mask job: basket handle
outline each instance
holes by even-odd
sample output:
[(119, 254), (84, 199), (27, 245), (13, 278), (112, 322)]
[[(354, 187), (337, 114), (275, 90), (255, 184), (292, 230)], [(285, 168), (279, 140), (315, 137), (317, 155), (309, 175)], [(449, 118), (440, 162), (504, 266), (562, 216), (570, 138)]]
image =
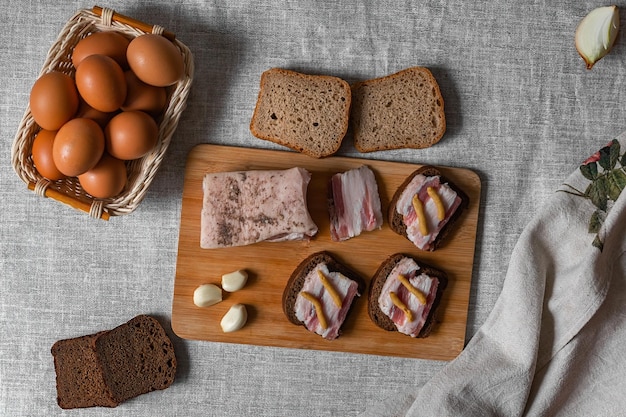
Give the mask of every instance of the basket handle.
[[(45, 197), (49, 197), (66, 204), (76, 209), (78, 209), (91, 214), (92, 212), (92, 205), (82, 202), (54, 189), (49, 188), (45, 188), (43, 194)], [(110, 214), (103, 210), (99, 213), (99, 217), (103, 220), (109, 220)], [(37, 186), (34, 182), (28, 182), (28, 188), (34, 192)]]
[[(118, 21), (118, 22), (129, 25), (143, 31), (147, 33), (151, 33), (154, 26), (140, 21), (130, 17), (120, 14), (116, 12), (113, 12), (112, 20)], [(165, 37), (171, 41), (175, 41), (175, 34), (171, 32), (164, 30), (161, 35)], [(102, 16), (103, 12), (103, 8), (99, 6), (93, 6), (92, 10), (97, 16)]]

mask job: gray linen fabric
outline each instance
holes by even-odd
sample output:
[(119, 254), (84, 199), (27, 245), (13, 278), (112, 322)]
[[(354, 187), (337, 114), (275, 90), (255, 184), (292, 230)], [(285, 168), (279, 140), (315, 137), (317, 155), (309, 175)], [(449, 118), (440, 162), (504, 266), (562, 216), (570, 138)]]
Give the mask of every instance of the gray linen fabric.
[[(79, 1), (5, 1), (0, 4), (0, 61), (2, 78), (0, 100), (0, 324), (0, 416), (65, 416), (56, 404), (55, 378), (50, 349), (54, 341), (113, 327), (141, 313), (154, 314), (166, 323), (170, 319), (184, 169), (187, 154), (195, 144), (210, 143), (276, 149), (281, 147), (254, 138), (247, 129), (258, 91), (259, 74), (271, 67), (284, 67), (304, 72), (335, 75), (351, 82), (386, 75), (413, 65), (428, 66), (438, 80), (445, 100), (448, 129), (440, 144), (425, 150), (401, 150), (360, 155), (347, 136), (340, 155), (471, 168), (481, 176), (483, 189), (466, 339), (470, 340), (490, 315), (503, 286), (513, 249), (526, 225), (580, 162), (623, 130), (626, 100), (623, 32), (613, 52), (588, 71), (574, 48), (573, 36), (577, 23), (588, 11), (603, 4), (596, 2), (489, 1), (291, 1), (110, 1), (102, 5), (175, 32), (194, 54), (197, 71), (188, 104), (162, 166), (141, 206), (133, 214), (102, 222), (29, 192), (11, 168), (11, 144), (28, 100), (29, 92), (50, 46), (67, 20), (79, 9), (94, 5)], [(445, 362), (375, 356), (173, 340), (179, 356), (178, 380), (166, 391), (144, 395), (113, 409), (87, 409), (74, 415), (177, 416), (355, 416), (394, 399), (400, 391), (414, 393), (444, 368)], [(590, 403), (583, 393), (574, 392), (560, 399), (569, 410)], [(552, 415), (549, 405), (538, 402), (528, 406), (538, 415)], [(559, 380), (558, 372), (547, 367), (541, 377), (547, 381)], [(594, 369), (581, 369), (589, 379)], [(541, 396), (541, 385), (532, 395)], [(623, 376), (614, 383), (623, 386)]]

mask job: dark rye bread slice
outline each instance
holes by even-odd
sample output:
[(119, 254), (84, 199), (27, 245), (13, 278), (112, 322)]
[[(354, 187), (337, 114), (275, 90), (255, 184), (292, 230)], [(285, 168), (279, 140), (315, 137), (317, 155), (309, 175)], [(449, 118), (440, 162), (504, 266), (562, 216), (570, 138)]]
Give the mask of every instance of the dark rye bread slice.
[(465, 210), (469, 204), (469, 199), (465, 192), (450, 180), (443, 175), (436, 167), (426, 165), (421, 167), (408, 176), (403, 183), (399, 186), (390, 202), (387, 215), (390, 228), (396, 233), (402, 236), (407, 237), (405, 224), (402, 215), (396, 211), (396, 206), (399, 198), (404, 190), (415, 176), (421, 174), (428, 176), (440, 176), (440, 184), (447, 183), (458, 195), (461, 199), (461, 203), (455, 212), (440, 231), (435, 241), (431, 243), (429, 251), (433, 251), (440, 247), (442, 243), (454, 228), (454, 225)]
[(325, 75), (309, 75), (279, 68), (272, 68), (261, 75), (259, 94), (250, 125), (250, 131), (255, 137), (282, 145), (315, 158), (327, 157), (337, 152), (348, 129), (350, 112), (351, 94), (349, 83), (339, 78)]
[(120, 403), (136, 396), (156, 390), (161, 390), (170, 386), (174, 381), (177, 364), (173, 345), (160, 323), (152, 317), (145, 315), (139, 315), (128, 322), (98, 336), (95, 341), (95, 348), (106, 384), (110, 389), (115, 400)]
[(57, 400), (59, 406), (64, 409), (81, 408), (99, 406), (106, 407), (115, 407), (120, 403), (115, 400), (111, 391), (105, 383), (94, 347), (95, 339), (104, 332), (68, 339), (56, 341), (51, 349), (54, 360), (56, 376)]
[(351, 120), (355, 148), (361, 152), (368, 152), (404, 148), (424, 148), (432, 146), (442, 138), (446, 129), (446, 120), (444, 110), (444, 103), (437, 80), (428, 69), (423, 67), (411, 67), (393, 74), (370, 80), (359, 82), (352, 85), (352, 101)]
[(129, 398), (157, 389), (167, 388), (173, 381), (176, 368), (176, 359), (171, 341), (158, 321), (150, 316), (140, 315), (112, 330), (99, 332), (95, 334), (57, 341), (51, 348), (55, 366), (58, 404), (65, 409), (100, 406), (115, 407)]
[[(288, 281), (283, 292), (282, 305), (284, 313), (290, 322), (297, 325), (305, 325), (296, 317), (294, 309), (297, 297), (301, 290), (304, 284), (306, 276), (320, 263), (326, 263), (330, 271), (338, 272), (357, 283), (357, 292), (361, 295), (364, 293), (366, 284), (363, 278), (353, 271), (338, 261), (329, 253), (325, 251), (321, 251), (310, 255), (299, 264), (293, 272)], [(351, 311), (354, 304), (355, 299), (350, 309)]]
[(368, 299), (368, 314), (373, 323), (384, 330), (391, 331), (397, 331), (395, 324), (379, 307), (378, 300), (384, 285), (390, 273), (398, 262), (407, 257), (414, 259), (420, 267), (420, 271), (438, 280), (438, 286), (436, 296), (428, 316), (424, 324), (417, 337), (422, 338), (429, 336), (436, 322), (436, 314), (444, 291), (447, 286), (448, 280), (446, 272), (420, 262), (412, 256), (400, 253), (398, 253), (388, 257), (379, 267), (372, 279), (370, 283)]

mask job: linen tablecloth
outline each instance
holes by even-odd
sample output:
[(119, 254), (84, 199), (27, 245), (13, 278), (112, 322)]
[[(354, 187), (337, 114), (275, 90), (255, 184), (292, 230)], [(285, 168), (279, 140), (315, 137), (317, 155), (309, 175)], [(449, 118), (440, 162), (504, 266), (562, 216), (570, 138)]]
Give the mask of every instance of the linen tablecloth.
[[(595, 234), (581, 230), (589, 213), (577, 210), (589, 201), (558, 191), (585, 159), (623, 131), (626, 107), (624, 37), (621, 31), (614, 50), (589, 72), (574, 48), (574, 30), (584, 15), (603, 2), (566, 0), (559, 2), (493, 0), (489, 2), (334, 1), (111, 1), (100, 5), (168, 29), (190, 48), (195, 58), (195, 78), (187, 106), (163, 163), (144, 200), (134, 213), (104, 222), (30, 192), (11, 167), (11, 145), (34, 82), (52, 43), (67, 20), (80, 8), (91, 8), (93, 3), (7, 0), (0, 4), (1, 27), (0, 164), (0, 416), (94, 415), (275, 416), (355, 416), (383, 409), (419, 412), (422, 402), (440, 415), (459, 407), (477, 414), (521, 415), (620, 415), (615, 390), (624, 387), (623, 358), (608, 355), (622, 335), (619, 320), (624, 318), (620, 244), (621, 200), (614, 204), (604, 223), (607, 233), (601, 255), (593, 244)], [(170, 320), (185, 160), (194, 145), (204, 143), (283, 149), (253, 137), (248, 130), (262, 72), (274, 66), (309, 73), (335, 75), (352, 82), (386, 75), (416, 64), (430, 68), (439, 83), (445, 103), (447, 133), (433, 148), (358, 154), (348, 134), (339, 155), (468, 168), (478, 173), (482, 182), (479, 222), (464, 355), (450, 362), (189, 341), (172, 336), (180, 362), (176, 381), (168, 390), (140, 396), (114, 409), (90, 409), (64, 413), (56, 404), (55, 377), (50, 348), (55, 341), (115, 327), (138, 314), (153, 314), (167, 325)], [(596, 266), (604, 268), (593, 291), (603, 303), (564, 333), (544, 334), (540, 329), (562, 329), (555, 322), (565, 307), (537, 303), (560, 293), (561, 280), (534, 281), (514, 279), (519, 275), (559, 278), (585, 267), (591, 274)], [(506, 354), (514, 340), (530, 334), (533, 350), (521, 350), (513, 363), (507, 355), (476, 372), (479, 390), (464, 383), (472, 365), (487, 364), (481, 347), (501, 347)], [(579, 277), (580, 291), (557, 301), (581, 314), (586, 281)], [(543, 328), (535, 320), (508, 327), (516, 307), (519, 314), (542, 312)], [(505, 303), (521, 289), (535, 291), (530, 303)], [(562, 271), (563, 250), (573, 245), (580, 251)], [(569, 241), (554, 252), (545, 250), (561, 236)], [(575, 231), (562, 228), (571, 212)], [(540, 234), (544, 224), (563, 235)], [(557, 202), (565, 204), (552, 218), (548, 213)], [(507, 329), (510, 339), (489, 339)]]

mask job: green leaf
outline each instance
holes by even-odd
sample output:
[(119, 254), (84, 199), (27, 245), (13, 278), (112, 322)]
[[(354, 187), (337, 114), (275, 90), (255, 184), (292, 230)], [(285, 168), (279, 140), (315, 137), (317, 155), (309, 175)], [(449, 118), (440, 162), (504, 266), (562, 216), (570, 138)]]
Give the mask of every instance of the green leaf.
[(620, 152), (620, 144), (617, 140), (613, 139), (610, 146), (610, 163), (611, 169), (614, 169), (618, 161)]
[(626, 175), (623, 174), (623, 171), (620, 176), (620, 170), (614, 170), (607, 174), (607, 190), (608, 196), (611, 200), (616, 201), (619, 197), (626, 184)]
[(626, 186), (626, 172), (623, 172), (625, 171), (621, 169), (617, 169), (612, 172), (616, 182), (621, 189), (623, 190)]
[(592, 243), (593, 246), (597, 248), (602, 252), (603, 248), (603, 243), (600, 239), (599, 236), (596, 235), (596, 236), (593, 242)]
[(607, 173), (606, 177), (607, 197), (612, 200), (614, 201), (618, 198), (621, 191), (621, 190), (617, 185), (611, 173)]
[(621, 158), (620, 161), (620, 162), (622, 166), (626, 166), (626, 153), (624, 153)]
[(583, 176), (588, 179), (592, 181), (596, 179), (597, 175), (598, 175), (597, 164), (596, 162), (591, 162), (591, 163), (584, 165), (580, 165), (580, 170)]
[(601, 210), (606, 211), (608, 199), (607, 192), (606, 182), (606, 177), (600, 177), (590, 184), (585, 193), (591, 200), (596, 207)]
[(590, 219), (588, 231), (590, 233), (598, 233), (602, 225), (604, 220), (604, 216), (602, 211), (598, 210), (596, 210), (592, 215)]
[(611, 162), (611, 154), (610, 147), (607, 146), (600, 149), (600, 157), (599, 161), (598, 161), (600, 165), (604, 170), (608, 170), (612, 169)]

